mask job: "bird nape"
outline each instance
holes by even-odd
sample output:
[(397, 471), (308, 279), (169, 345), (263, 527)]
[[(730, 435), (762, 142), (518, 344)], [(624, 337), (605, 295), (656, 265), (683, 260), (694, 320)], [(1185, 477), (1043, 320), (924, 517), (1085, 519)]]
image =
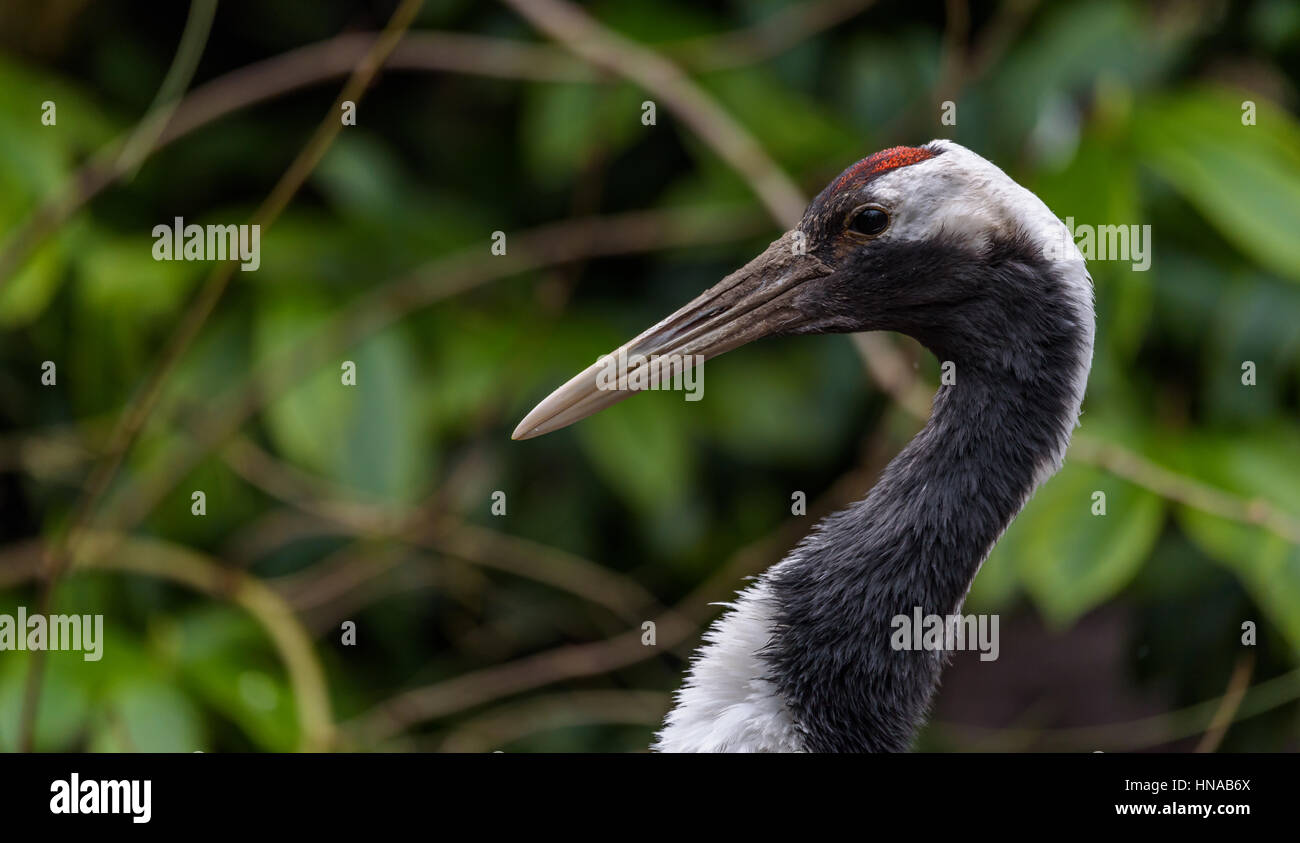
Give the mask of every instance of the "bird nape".
[(662, 366), (646, 377), (635, 370), (656, 358), (690, 366), (764, 336), (885, 330), (912, 335), (955, 375), (937, 391), (928, 423), (892, 461), (865, 499), (825, 519), (791, 553), (743, 590), (708, 631), (654, 745), (661, 751), (902, 751), (909, 748), (931, 702), (947, 652), (891, 645), (895, 616), (957, 614), (985, 557), (1037, 486), (1059, 468), (1078, 416), (1091, 361), (1094, 329), (1092, 281), (1068, 231), (1044, 203), (986, 160), (954, 142), (938, 140), (921, 147), (897, 147), (874, 154), (847, 169), (812, 201), (797, 228), (776, 239), (760, 256), (610, 355), (631, 363), (611, 381), (604, 358), (563, 385), (528, 414), (513, 434), (516, 439), (535, 437), (580, 420), (667, 376)]

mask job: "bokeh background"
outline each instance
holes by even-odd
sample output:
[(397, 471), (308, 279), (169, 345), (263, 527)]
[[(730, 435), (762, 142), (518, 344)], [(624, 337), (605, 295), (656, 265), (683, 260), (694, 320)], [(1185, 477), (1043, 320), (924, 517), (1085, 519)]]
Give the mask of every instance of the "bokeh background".
[[(0, 609), (104, 614), (104, 659), (0, 651), (0, 750), (295, 750), (637, 751), (645, 748), (718, 601), (777, 559), (823, 514), (861, 494), (921, 423), (938, 366), (912, 342), (891, 336), (770, 339), (707, 364), (704, 401), (653, 392), (538, 441), (511, 442), (513, 424), (554, 386), (740, 265), (781, 232), (790, 210), (848, 164), (880, 148), (948, 136), (986, 156), (1077, 223), (1152, 226), (1151, 270), (1094, 262), (1099, 336), (1083, 424), (1064, 470), (1036, 495), (978, 575), (967, 610), (1001, 613), (1000, 659), (959, 655), (946, 676), (920, 750), (1296, 750), (1300, 739), (1300, 186), (1300, 6), (1290, 0), (1131, 2), (952, 2), (611, 0), (584, 6), (582, 56), (566, 47), (564, 6), (443, 0), (423, 2), (393, 49), (375, 37), (394, 17), (394, 2), (153, 3), (17, 0), (0, 12)], [(151, 228), (179, 216), (196, 223), (264, 222), (260, 270), (151, 259)], [(339, 127), (339, 98), (357, 101), (357, 126)], [(495, 231), (507, 234), (507, 256), (489, 253)], [(357, 385), (340, 384), (343, 361), (356, 363)], [(42, 102), (56, 102), (57, 125), (42, 125)], [(940, 123), (942, 101), (956, 103), (956, 125)], [(365, 56), (386, 54), (387, 66), (370, 76)], [(57, 364), (57, 384), (41, 384), (43, 362)], [(794, 493), (807, 495), (808, 515), (791, 515)], [(1092, 514), (1094, 491), (1107, 493), (1106, 515)], [(1242, 385), (1243, 361), (1256, 364), (1256, 385)], [(191, 514), (193, 492), (206, 494), (206, 515)]]

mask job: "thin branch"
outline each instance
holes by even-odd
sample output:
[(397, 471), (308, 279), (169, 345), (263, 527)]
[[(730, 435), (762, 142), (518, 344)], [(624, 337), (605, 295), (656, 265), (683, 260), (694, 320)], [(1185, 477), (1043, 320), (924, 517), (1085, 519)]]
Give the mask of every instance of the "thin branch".
[(1206, 732), (1198, 744), (1195, 751), (1199, 753), (1210, 753), (1216, 751), (1221, 744), (1248, 690), (1255, 663), (1255, 654), (1251, 651), (1246, 651), (1238, 659), (1219, 707), (1212, 718)]
[(933, 111), (935, 104), (948, 100), (957, 101), (964, 90), (980, 81), (1000, 60), (1027, 23), (1039, 0), (1003, 0), (994, 17), (980, 33), (975, 43), (967, 49), (960, 47), (969, 34), (969, 10), (961, 0), (949, 0), (946, 4), (946, 22), (939, 70), (931, 99), (918, 102), (915, 107), (902, 113), (879, 133), (886, 137), (923, 131), (934, 125)]
[(939, 102), (955, 99), (955, 93), (963, 87), (968, 65), (967, 52), (965, 44), (969, 35), (970, 23), (970, 10), (966, 0), (945, 0), (945, 15), (946, 21), (942, 42), (940, 65), (935, 91), (935, 99)]
[(920, 379), (914, 365), (880, 332), (852, 334), (851, 338), (863, 364), (873, 383), (915, 419), (923, 421), (929, 417), (934, 391)]
[(353, 592), (368, 582), (400, 567), (412, 555), (408, 549), (371, 541), (357, 540), (315, 561), (309, 566), (285, 575), (275, 577), (267, 582), (299, 616)]
[(184, 92), (189, 86), (205, 47), (217, 6), (216, 0), (192, 0), (184, 30), (171, 66), (148, 111), (148, 117), (140, 123), (125, 144), (114, 167), (129, 179), (134, 176), (170, 120)]
[(790, 5), (747, 28), (715, 36), (704, 36), (666, 45), (660, 51), (693, 71), (702, 72), (740, 67), (761, 61), (784, 52), (814, 35), (858, 15), (873, 4), (875, 0), (814, 0)]
[(520, 738), (543, 731), (589, 725), (622, 724), (642, 726), (659, 724), (669, 701), (668, 693), (653, 691), (619, 690), (596, 690), (547, 694), (493, 708), (461, 723), (436, 742), (435, 750), (441, 752), (470, 753), (491, 751)]
[(1069, 452), (1070, 457), (1109, 471), (1165, 498), (1204, 512), (1251, 526), (1260, 527), (1300, 546), (1300, 521), (1262, 498), (1244, 499), (1163, 467), (1135, 452), (1116, 444), (1102, 441), (1083, 434), (1075, 434)]
[(434, 684), (412, 689), (396, 695), (343, 727), (364, 745), (370, 745), (396, 736), (417, 723), (438, 718), (494, 700), (564, 680), (604, 674), (661, 654), (664, 647), (671, 647), (697, 631), (696, 625), (685, 621), (682, 615), (676, 614), (655, 619), (658, 647), (641, 644), (642, 632), (638, 627), (606, 640), (583, 644), (568, 645), (498, 665), (469, 672)]
[[(935, 721), (928, 727), (944, 739), (964, 743), (975, 749), (986, 748), (992, 745), (1003, 746), (1009, 741), (1047, 751), (1070, 752), (1110, 748), (1133, 751), (1165, 744), (1204, 732), (1214, 720), (1217, 712), (1224, 708), (1226, 694), (1182, 709), (1130, 721), (1093, 726), (1052, 729), (994, 728), (963, 725)], [(1229, 721), (1238, 722), (1259, 715), (1300, 699), (1300, 668), (1260, 683), (1249, 689)]]
[(1024, 28), (1040, 0), (1003, 0), (993, 20), (988, 23), (982, 31), (978, 40), (966, 59), (966, 70), (963, 85), (967, 86), (979, 80), (994, 67)]
[(222, 452), (226, 462), (240, 477), (268, 494), (299, 509), (326, 519), (357, 536), (380, 536), (421, 547), (475, 564), (546, 584), (602, 606), (625, 621), (638, 622), (649, 614), (662, 610), (654, 596), (632, 580), (576, 555), (535, 542), (464, 523), (424, 508), (352, 503), (323, 479), (310, 477), (240, 437)]
[[(247, 611), (265, 630), (285, 666), (294, 695), (300, 730), (300, 747), (306, 751), (320, 751), (332, 746), (334, 727), (325, 677), (311, 640), (293, 612), (278, 595), (254, 576), (226, 567), (196, 551), (161, 540), (96, 532), (87, 534), (78, 545), (70, 561), (71, 570), (105, 570), (157, 577), (185, 585), (216, 599), (229, 601)], [(38, 576), (43, 552), (42, 542), (35, 540), (0, 550), (0, 570), (7, 582)]]
[(538, 28), (592, 64), (636, 83), (662, 100), (665, 106), (746, 179), (772, 215), (785, 229), (795, 226), (802, 216), (806, 201), (797, 187), (744, 128), (700, 88), (676, 65), (656, 52), (605, 27), (581, 9), (561, 0), (503, 0)]

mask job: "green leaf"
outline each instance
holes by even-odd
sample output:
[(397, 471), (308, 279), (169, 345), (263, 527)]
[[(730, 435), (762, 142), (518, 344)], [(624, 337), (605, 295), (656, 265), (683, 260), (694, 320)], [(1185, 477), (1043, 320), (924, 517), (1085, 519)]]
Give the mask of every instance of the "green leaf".
[[(7, 248), (19, 225), (36, 211), (42, 201), (66, 189), (78, 154), (107, 140), (110, 127), (96, 106), (71, 87), (43, 70), (38, 74), (0, 55), (0, 249)], [(62, 230), (37, 247), (9, 278), (0, 280), (0, 327), (11, 328), (29, 323), (43, 312), (63, 279), (66, 260), (80, 250), (70, 242), (75, 236), (76, 225), (63, 225)], [(49, 127), (41, 123), (42, 102), (55, 102), (57, 123)]]
[[(1207, 425), (1223, 427), (1267, 426), (1271, 419), (1285, 417), (1291, 389), (1285, 374), (1300, 356), (1300, 287), (1277, 278), (1250, 272), (1241, 273), (1225, 286), (1217, 302), (1212, 323), (1201, 341), (1204, 376), (1201, 385)], [(1254, 387), (1242, 385), (1244, 361), (1255, 363), (1257, 379)]]
[(97, 752), (191, 752), (205, 748), (199, 712), (186, 696), (173, 685), (163, 681), (130, 677), (114, 685), (99, 703), (103, 716), (92, 734), (90, 750)]
[[(542, 184), (553, 187), (570, 179), (596, 154), (613, 155), (629, 145), (640, 133), (651, 130), (642, 124), (642, 103), (646, 98), (630, 85), (620, 84), (607, 86), (583, 83), (556, 83), (532, 88), (521, 121), (521, 149), (531, 172)], [(656, 120), (666, 119), (667, 114), (656, 114)]]
[(0, 286), (0, 327), (11, 329), (27, 324), (39, 317), (53, 297), (64, 277), (65, 266), (59, 240), (52, 238), (41, 245), (11, 277)]
[(1020, 579), (1016, 567), (1016, 561), (1010, 549), (998, 551), (1004, 545), (1000, 543), (985, 561), (972, 584), (966, 600), (966, 605), (972, 611), (987, 613), (996, 613), (1010, 608), (1020, 590)]
[(832, 114), (817, 105), (816, 101), (789, 88), (770, 74), (753, 68), (709, 74), (701, 83), (734, 118), (762, 140), (763, 147), (778, 163), (797, 172), (812, 167), (824, 175), (829, 162), (839, 162), (831, 166), (836, 169), (870, 152), (862, 147), (861, 140)]
[(153, 258), (154, 239), (146, 233), (136, 236), (104, 236), (89, 238), (85, 248), (76, 258), (80, 267), (80, 304), (106, 318), (135, 320), (169, 315), (179, 309), (192, 285), (211, 264), (180, 261), (160, 261)]
[[(693, 465), (687, 429), (682, 414), (683, 394), (676, 392), (652, 392), (633, 396), (621, 405), (611, 408), (583, 421), (575, 428), (582, 447), (602, 477), (633, 509), (661, 511), (671, 506), (674, 499), (689, 489)], [(698, 408), (698, 404), (685, 405)]]
[(1179, 523), (1196, 544), (1212, 557), (1234, 572), (1255, 600), (1278, 626), (1294, 652), (1296, 659), (1300, 660), (1300, 587), (1300, 547), (1268, 531), (1186, 507), (1180, 507), (1178, 514)]
[(1175, 470), (1189, 475), (1209, 485), (1249, 500), (1262, 499), (1294, 517), (1300, 518), (1300, 439), (1294, 426), (1275, 424), (1268, 426), (1258, 426), (1245, 436), (1198, 431), (1176, 436), (1165, 434), (1154, 445), (1161, 460)]
[(416, 410), (415, 394), (420, 390), (416, 383), (414, 357), (404, 332), (395, 329), (381, 333), (357, 347), (349, 356), (357, 364), (357, 387), (345, 387), (354, 393), (354, 404), (348, 436), (338, 457), (337, 470), (349, 487), (389, 500), (414, 501), (431, 482), (433, 459), (428, 440), (424, 434), (425, 420)]
[[(1133, 132), (1141, 158), (1180, 191), (1226, 239), (1259, 264), (1290, 279), (1300, 282), (1300, 238), (1296, 237), (1295, 212), (1300, 206), (1300, 126), (1292, 116), (1254, 95), (1202, 87), (1185, 94), (1153, 100), (1136, 109)], [(1242, 125), (1242, 102), (1249, 98), (1257, 104), (1256, 125)]]
[[(427, 413), (417, 412), (414, 354), (401, 327), (386, 330), (350, 349), (340, 351), (332, 361), (270, 402), (265, 417), (270, 435), (280, 453), (301, 466), (332, 479), (356, 491), (388, 501), (412, 502), (431, 477), (433, 456), (425, 433)], [(263, 359), (311, 336), (329, 316), (325, 310), (302, 295), (268, 302), (260, 310), (255, 334), (257, 348)], [(344, 363), (355, 363), (356, 386), (343, 384)]]
[(847, 340), (794, 338), (755, 346), (706, 364), (702, 369), (704, 386), (700, 424), (707, 424), (716, 447), (757, 464), (799, 468), (828, 457), (846, 434), (857, 403), (866, 391), (860, 363)]
[(390, 215), (408, 191), (411, 181), (393, 154), (379, 139), (353, 129), (344, 133), (333, 144), (312, 175), (311, 182), (324, 192), (341, 215), (362, 220)]
[[(540, 370), (540, 362), (554, 343), (542, 343), (536, 312), (530, 309), (509, 310), (504, 306), (497, 307), (490, 315), (477, 308), (449, 301), (429, 313), (417, 329), (423, 344), (422, 352), (433, 375), (423, 389), (422, 395), (440, 433), (463, 433), (479, 420), (484, 408), (505, 399), (527, 400), (520, 397), (517, 383), (545, 382), (548, 377), (520, 378), (518, 373)], [(563, 378), (562, 371), (553, 376)]]
[(275, 664), (275, 657), (270, 654), (265, 631), (243, 612), (224, 606), (215, 606), (188, 613), (173, 630), (176, 659), (184, 677), (200, 699), (237, 725), (258, 748), (269, 751), (292, 751), (298, 744), (298, 727), (292, 692)]
[(852, 40), (840, 67), (827, 82), (836, 88), (836, 111), (852, 121), (861, 147), (858, 158), (873, 151), (865, 147), (885, 145), (877, 135), (886, 127), (904, 118), (909, 108), (929, 99), (937, 81), (941, 47), (937, 34), (916, 29), (884, 36), (866, 27), (861, 35)]
[[(1179, 471), (1213, 487), (1250, 501), (1264, 501), (1293, 520), (1300, 520), (1300, 438), (1292, 428), (1280, 427), (1256, 429), (1248, 437), (1197, 433), (1175, 438), (1167, 437), (1161, 448), (1164, 461)], [(1268, 530), (1184, 507), (1178, 513), (1179, 524), (1203, 551), (1233, 571), (1300, 655), (1300, 549)]]
[[(1070, 463), (1035, 494), (992, 553), (1008, 556), (1037, 606), (1053, 626), (1063, 627), (1116, 594), (1133, 578), (1156, 540), (1163, 521), (1163, 500), (1132, 484), (1085, 465)], [(1093, 515), (1094, 494), (1105, 493), (1105, 515)], [(1007, 563), (991, 557), (988, 564), (1002, 565)]]
[[(78, 88), (53, 75), (47, 66), (37, 72), (0, 55), (0, 169), (27, 186), (33, 195), (47, 194), (61, 185), (73, 160), (82, 153), (97, 149), (112, 137), (113, 125), (92, 97), (85, 97)], [(49, 126), (42, 124), (43, 104), (46, 100), (55, 103), (56, 124)]]
[[(89, 710), (88, 678), (81, 653), (55, 652), (47, 655), (42, 679), (41, 704), (33, 741), (34, 748), (40, 752), (71, 751), (77, 748), (75, 742)], [(14, 751), (20, 743), (19, 726), (29, 670), (30, 652), (5, 652), (2, 663), (4, 670), (0, 674), (0, 745), (8, 751)], [(9, 606), (4, 610), (12, 615), (15, 607)]]

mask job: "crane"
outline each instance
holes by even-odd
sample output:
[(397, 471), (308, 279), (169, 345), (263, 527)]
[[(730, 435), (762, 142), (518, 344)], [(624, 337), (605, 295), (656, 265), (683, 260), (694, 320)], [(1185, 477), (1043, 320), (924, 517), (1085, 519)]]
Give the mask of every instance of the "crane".
[[(938, 387), (927, 423), (888, 465), (865, 498), (823, 520), (788, 555), (743, 589), (708, 630), (653, 746), (660, 751), (732, 751), (893, 752), (908, 750), (924, 720), (949, 653), (891, 645), (891, 619), (919, 608), (927, 614), (957, 614), (986, 556), (1036, 488), (1060, 467), (1079, 413), (1091, 364), (1095, 327), (1092, 279), (1067, 229), (1041, 200), (983, 157), (950, 140), (936, 140), (922, 146), (886, 148), (848, 167), (810, 203), (799, 224), (747, 264), (613, 353), (634, 369), (658, 357), (690, 366), (764, 336), (889, 330), (913, 337), (952, 369), (951, 383)], [(553, 392), (522, 420), (512, 437), (525, 440), (571, 424), (627, 397), (647, 380), (631, 370), (610, 383), (604, 357)]]

